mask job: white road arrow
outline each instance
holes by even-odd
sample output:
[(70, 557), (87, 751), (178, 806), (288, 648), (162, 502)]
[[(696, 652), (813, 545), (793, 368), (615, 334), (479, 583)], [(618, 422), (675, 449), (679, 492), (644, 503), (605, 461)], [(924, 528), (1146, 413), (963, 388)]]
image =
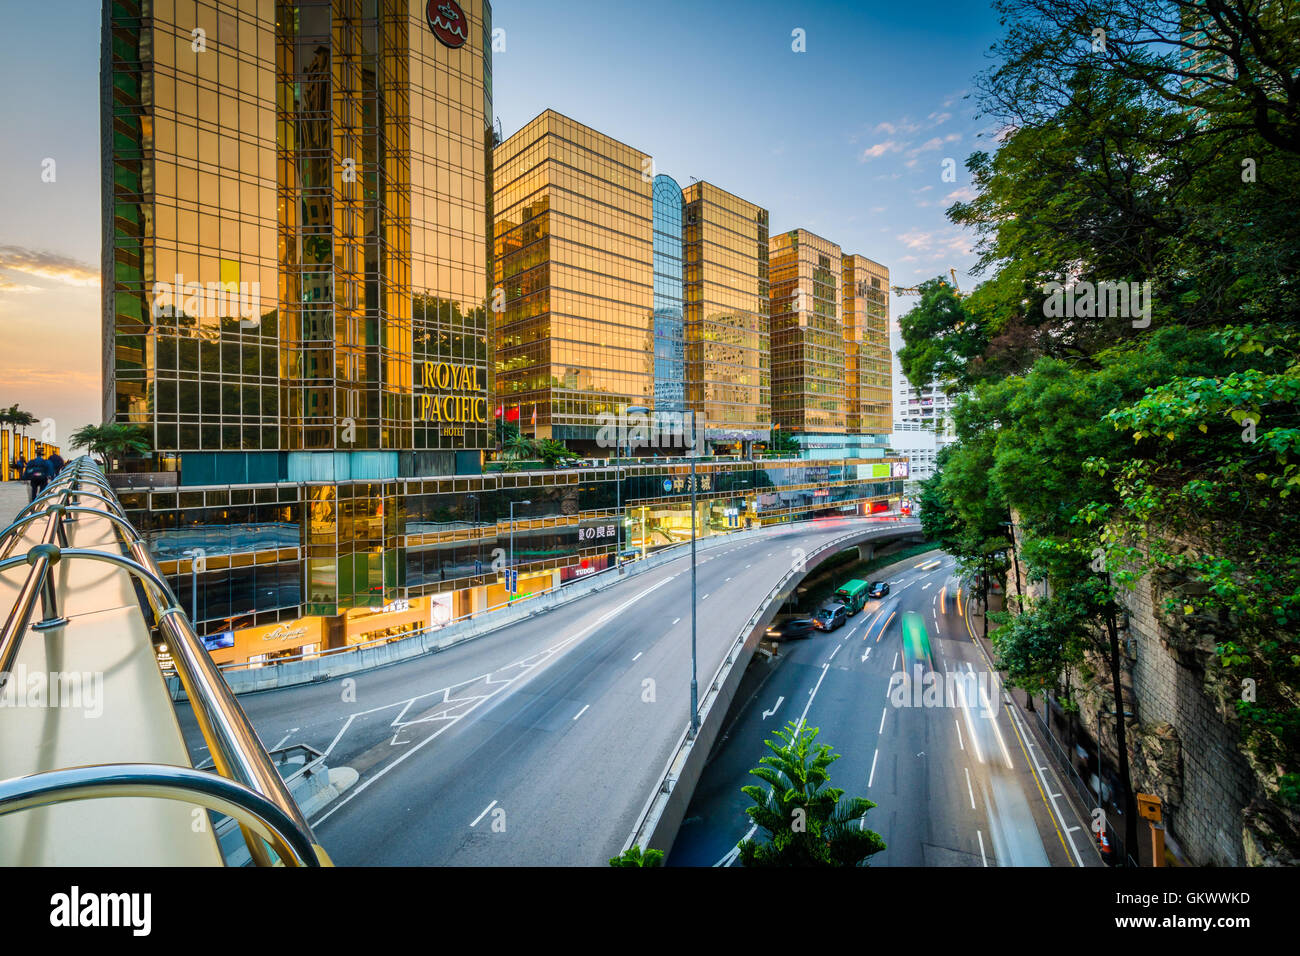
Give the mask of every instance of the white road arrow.
[(765, 719), (775, 714), (784, 700), (784, 696), (780, 696), (774, 707), (770, 710), (765, 710), (762, 714), (762, 718)]

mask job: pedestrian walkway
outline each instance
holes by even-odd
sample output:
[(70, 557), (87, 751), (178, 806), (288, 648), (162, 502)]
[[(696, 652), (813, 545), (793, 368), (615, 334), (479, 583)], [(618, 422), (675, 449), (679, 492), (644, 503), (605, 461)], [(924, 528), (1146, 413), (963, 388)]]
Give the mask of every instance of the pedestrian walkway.
[(19, 511), (29, 502), (30, 495), (29, 484), (19, 481), (0, 482), (0, 528), (6, 526), (16, 518)]

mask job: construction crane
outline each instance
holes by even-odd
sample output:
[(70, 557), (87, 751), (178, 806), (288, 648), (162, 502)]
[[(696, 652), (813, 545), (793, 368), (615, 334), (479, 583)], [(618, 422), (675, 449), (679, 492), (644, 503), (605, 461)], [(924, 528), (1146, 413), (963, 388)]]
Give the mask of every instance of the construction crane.
[[(906, 287), (892, 286), (893, 293), (900, 295), (913, 295), (920, 294), (920, 286)], [(952, 278), (952, 288), (954, 292), (958, 297), (962, 297), (964, 294), (960, 289), (955, 272), (955, 268), (950, 268), (950, 274)]]

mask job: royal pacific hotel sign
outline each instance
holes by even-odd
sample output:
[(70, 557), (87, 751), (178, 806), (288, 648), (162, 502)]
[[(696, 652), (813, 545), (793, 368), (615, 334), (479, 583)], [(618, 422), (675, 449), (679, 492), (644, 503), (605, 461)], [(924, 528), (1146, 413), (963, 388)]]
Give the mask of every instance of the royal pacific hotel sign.
[(478, 366), (440, 362), (425, 362), (419, 364), (419, 385), (416, 396), (415, 409), (417, 420), (438, 425), (443, 435), (450, 437), (464, 437), (467, 426), (488, 424), (486, 387)]

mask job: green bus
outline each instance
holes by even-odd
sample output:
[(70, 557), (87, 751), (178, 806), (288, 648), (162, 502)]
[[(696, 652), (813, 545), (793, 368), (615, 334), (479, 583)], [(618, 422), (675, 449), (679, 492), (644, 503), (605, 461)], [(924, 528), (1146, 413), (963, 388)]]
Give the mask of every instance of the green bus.
[(863, 581), (854, 579), (847, 582), (834, 592), (834, 599), (847, 607), (847, 615), (851, 616), (862, 610), (868, 598), (869, 584)]
[(903, 649), (904, 671), (905, 675), (910, 674), (913, 666), (919, 665), (927, 669), (934, 669), (929, 638), (922, 616), (918, 613), (909, 611), (904, 613), (901, 619), (901, 626)]

